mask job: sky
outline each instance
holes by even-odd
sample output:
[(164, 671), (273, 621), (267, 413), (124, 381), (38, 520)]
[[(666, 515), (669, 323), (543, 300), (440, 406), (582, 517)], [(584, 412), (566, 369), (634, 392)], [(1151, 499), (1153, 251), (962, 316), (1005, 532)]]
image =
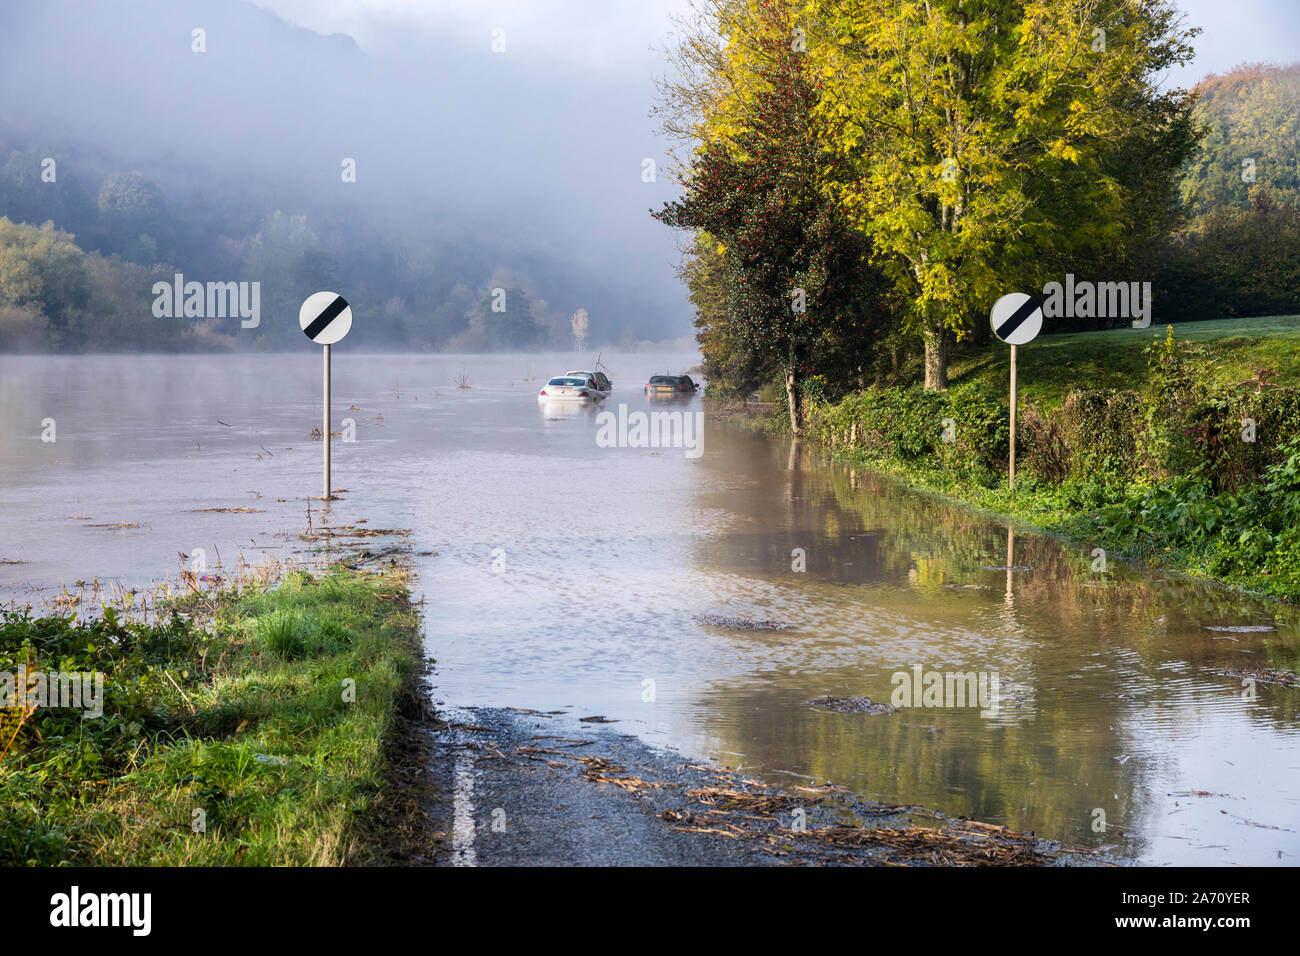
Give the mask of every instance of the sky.
[(1300, 0), (1180, 0), (1178, 5), (1187, 16), (1189, 25), (1200, 27), (1204, 31), (1193, 43), (1197, 53), (1195, 61), (1171, 75), (1171, 80), (1181, 85), (1189, 86), (1211, 73), (1222, 73), (1242, 62), (1271, 62), (1286, 64), (1300, 60)]
[[(453, 33), (460, 39), (478, 38), (486, 45), (492, 29), (501, 26), (520, 51), (550, 57), (559, 69), (597, 68), (639, 77), (658, 68), (650, 47), (662, 45), (671, 27), (670, 16), (688, 11), (689, 0), (412, 0), (254, 0), (289, 20), (320, 32), (346, 32), (370, 53), (384, 53), (411, 35), (395, 36), (390, 26), (403, 23), (431, 35)], [(1222, 72), (1241, 62), (1268, 61), (1287, 63), (1300, 58), (1300, 0), (1178, 0), (1190, 23), (1204, 30), (1196, 42), (1197, 60), (1170, 78), (1188, 86), (1209, 73)]]
[[(505, 29), (508, 53), (547, 57), (559, 67), (575, 71), (588, 68), (633, 72), (655, 64), (649, 46), (660, 43), (670, 28), (670, 16), (689, 9), (685, 0), (448, 0), (254, 0), (293, 23), (321, 32), (345, 32), (369, 52), (382, 55), (411, 40), (410, 27), (431, 37), (453, 34), (458, 41), (476, 41), (489, 48), (492, 29)], [(401, 33), (392, 33), (391, 26), (401, 25)]]

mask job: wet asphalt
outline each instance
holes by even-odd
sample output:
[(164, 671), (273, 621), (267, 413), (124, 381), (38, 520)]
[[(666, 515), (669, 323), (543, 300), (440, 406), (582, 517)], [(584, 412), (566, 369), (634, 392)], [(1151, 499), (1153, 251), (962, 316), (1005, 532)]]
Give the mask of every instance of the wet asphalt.
[[(727, 771), (701, 765), (671, 750), (654, 748), (610, 725), (579, 725), (570, 717), (511, 709), (471, 708), (444, 714), (432, 730), (431, 778), (437, 797), (429, 808), (436, 833), (430, 861), (439, 866), (740, 866), (877, 865), (899, 861), (882, 848), (828, 846), (794, 832), (838, 825), (889, 826), (918, 823), (918, 812), (932, 826), (944, 819), (920, 808), (901, 808), (863, 802), (832, 788), (780, 793)], [(725, 810), (698, 791), (720, 789), (781, 797), (784, 806), (774, 811)], [(1053, 845), (1039, 840), (1046, 864)]]

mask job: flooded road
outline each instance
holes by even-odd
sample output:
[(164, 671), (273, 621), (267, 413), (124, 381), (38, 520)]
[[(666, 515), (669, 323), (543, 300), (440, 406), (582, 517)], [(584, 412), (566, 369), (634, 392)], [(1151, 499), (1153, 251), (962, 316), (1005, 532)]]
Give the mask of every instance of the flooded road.
[[(334, 357), (334, 428), (355, 424), (356, 442), (334, 441), (334, 485), (343, 499), (326, 506), (308, 497), (320, 494), (320, 366), (318, 353), (242, 357), (0, 358), (0, 599), (39, 603), (97, 577), (135, 588), (170, 577), (201, 547), (210, 564), (301, 550), (307, 521), (411, 529), (429, 653), (438, 659), (435, 696), (449, 705), (521, 707), (615, 720), (614, 728), (780, 785), (832, 781), (872, 799), (925, 805), (1150, 863), (1295, 865), (1300, 849), (1300, 689), (1245, 682), (1231, 670), (1298, 669), (1297, 609), (1121, 566), (1095, 572), (1091, 555), (829, 461), (823, 454), (722, 423), (707, 423), (697, 448), (637, 447), (635, 428), (605, 429), (594, 412), (537, 404), (544, 377), (591, 363), (591, 356), (353, 356), (340, 349)], [(696, 355), (605, 354), (615, 386), (610, 411), (650, 412), (640, 390), (649, 374), (686, 371)], [(929, 689), (939, 685), (893, 713), (841, 713), (806, 703), (825, 694), (889, 702), (905, 689)], [(951, 674), (971, 674), (995, 699), (954, 701)]]

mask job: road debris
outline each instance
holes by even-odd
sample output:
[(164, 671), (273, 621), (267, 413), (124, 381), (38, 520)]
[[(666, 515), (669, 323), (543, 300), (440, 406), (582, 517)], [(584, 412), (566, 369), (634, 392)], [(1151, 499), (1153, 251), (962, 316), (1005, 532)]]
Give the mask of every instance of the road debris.
[(789, 629), (790, 625), (771, 620), (755, 620), (743, 618), (735, 618), (711, 614), (707, 614), (695, 617), (696, 623), (701, 625), (748, 631), (755, 630), (770, 630), (777, 631)]
[(896, 712), (896, 708), (888, 704), (873, 701), (865, 697), (845, 697), (823, 696), (805, 701), (805, 704), (815, 709), (843, 713), (856, 713), (887, 714)]
[(1225, 676), (1254, 680), (1259, 683), (1290, 687), (1300, 685), (1300, 675), (1288, 670), (1272, 669), (1227, 669), (1219, 672)]

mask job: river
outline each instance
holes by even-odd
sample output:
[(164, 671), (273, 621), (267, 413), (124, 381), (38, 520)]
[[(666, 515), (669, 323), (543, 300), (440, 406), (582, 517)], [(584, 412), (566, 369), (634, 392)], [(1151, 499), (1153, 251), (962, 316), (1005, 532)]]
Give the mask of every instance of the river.
[[(334, 359), (334, 428), (351, 418), (356, 441), (333, 441), (335, 502), (321, 503), (321, 446), (309, 433), (321, 420), (320, 354), (229, 356), (0, 357), (0, 600), (42, 604), (94, 581), (138, 589), (171, 578), (202, 549), (209, 566), (304, 551), (306, 522), (409, 529), (437, 700), (452, 706), (510, 706), (609, 718), (619, 730), (776, 784), (832, 781), (873, 799), (930, 806), (1151, 864), (1294, 865), (1300, 852), (1300, 689), (1244, 682), (1228, 670), (1298, 667), (1297, 610), (1230, 591), (1112, 563), (1100, 574), (1087, 553), (829, 460), (822, 452), (708, 420), (696, 447), (620, 447), (595, 413), (537, 404), (543, 378), (592, 363), (592, 356), (362, 356), (337, 346)], [(806, 703), (825, 694), (884, 701), (925, 674), (973, 673), (995, 681), (997, 706), (910, 706), (888, 714), (840, 713)], [(632, 418), (650, 410), (640, 389), (649, 374), (687, 371), (698, 355), (604, 354), (616, 390), (607, 406)], [(781, 629), (735, 627), (743, 622), (776, 623)], [(699, 412), (699, 398), (675, 411)]]

